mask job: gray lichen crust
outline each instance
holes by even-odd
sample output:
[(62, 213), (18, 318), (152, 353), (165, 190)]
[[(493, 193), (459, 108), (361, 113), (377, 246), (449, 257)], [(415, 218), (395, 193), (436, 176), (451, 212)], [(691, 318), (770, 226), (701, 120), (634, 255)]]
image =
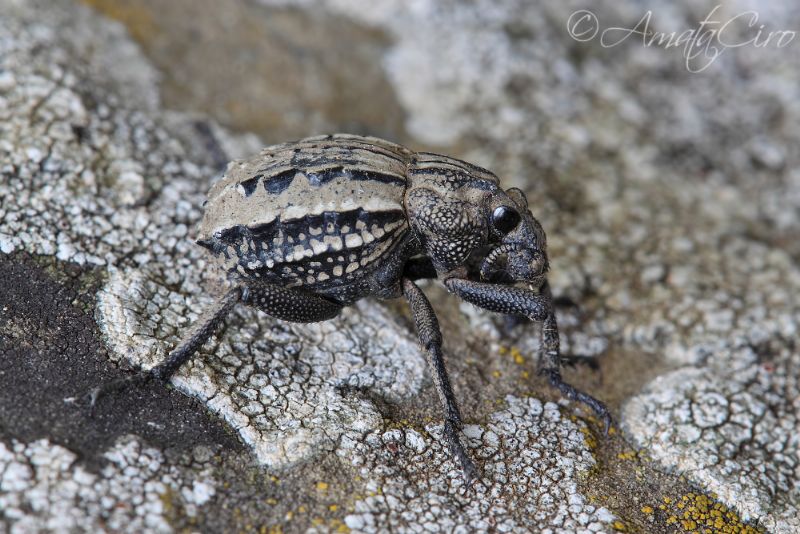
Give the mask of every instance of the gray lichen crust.
[(441, 426), (428, 426), (424, 432), (409, 428), (370, 433), (360, 442), (345, 442), (337, 452), (344, 462), (352, 464), (364, 479), (367, 492), (373, 494), (355, 502), (354, 511), (343, 519), (347, 526), (358, 532), (445, 530), (449, 532), (496, 531), (500, 532), (531, 531), (559, 533), (604, 531), (614, 517), (607, 509), (588, 503), (578, 490), (577, 484), (581, 473), (592, 467), (596, 462), (585, 446), (584, 435), (578, 425), (563, 419), (556, 404), (508, 396), (507, 407), (490, 415), (486, 426), (469, 425), (464, 429), (471, 442), (471, 451), (483, 462), (485, 478), (473, 488), (466, 488), (458, 476), (446, 470), (431, 470), (430, 466), (448, 464), (448, 453), (441, 440)]
[[(797, 532), (800, 478), (798, 354), (795, 340), (800, 330), (798, 247), (800, 187), (797, 152), (800, 130), (794, 126), (800, 117), (796, 90), (800, 64), (795, 50), (747, 46), (726, 49), (701, 75), (688, 72), (680, 50), (645, 46), (637, 39), (603, 50), (598, 41), (578, 43), (567, 34), (566, 23), (575, 10), (587, 7), (597, 16), (599, 27), (634, 27), (650, 9), (654, 30), (668, 32), (691, 28), (716, 6), (712, 19), (722, 23), (746, 11), (771, 30), (796, 29), (800, 22), (790, 1), (755, 7), (747, 2), (704, 2), (668, 7), (654, 2), (531, 5), (524, 2), (424, 3), (411, 15), (398, 1), (368, 10), (358, 1), (332, 0), (326, 6), (390, 31), (398, 40), (386, 59), (401, 100), (411, 112), (408, 126), (415, 135), (437, 142), (475, 138), (475, 153), (487, 155), (484, 164), (524, 184), (531, 166), (561, 177), (542, 187), (555, 193), (548, 225), (560, 232), (551, 242), (555, 291), (580, 298), (582, 291), (599, 299), (583, 329), (616, 346), (641, 353), (641, 358), (659, 358), (674, 370), (656, 377), (625, 405), (621, 416), (628, 435), (662, 465), (682, 474), (739, 511), (743, 517), (776, 532)], [(738, 40), (752, 37), (745, 26), (730, 25)], [(462, 32), (439, 31), (457, 25)]]
[[(120, 442), (104, 454), (107, 464), (100, 473), (93, 473), (82, 466), (75, 454), (61, 446), (41, 440), (30, 443), (0, 443), (0, 511), (0, 517), (13, 533), (53, 531), (173, 532), (167, 517), (170, 507), (181, 507), (181, 513), (190, 518), (196, 517), (200, 508), (213, 498), (217, 490), (207, 459), (202, 457), (194, 460), (190, 469), (167, 465), (161, 451), (143, 446), (134, 436)], [(0, 531), (4, 531), (4, 524), (0, 522)]]
[[(609, 48), (599, 45), (604, 28), (634, 28), (649, 10), (652, 31), (681, 33), (713, 11), (711, 30), (745, 12), (771, 31), (794, 30), (800, 25), (793, 3), (703, 2), (666, 7), (656, 2), (570, 3), (533, 4), (525, 2), (422, 2), (411, 12), (400, 1), (369, 8), (355, 0), (307, 1), (308, 5), (343, 13), (390, 32), (397, 39), (387, 55), (387, 71), (409, 113), (408, 128), (416, 137), (441, 144), (459, 139), (473, 148), (471, 156), (509, 179), (526, 185), (534, 168), (550, 178), (542, 185), (552, 212), (545, 219), (547, 227), (559, 230), (550, 237), (555, 291), (585, 303), (588, 294), (602, 304), (590, 307), (591, 320), (580, 326), (595, 339), (576, 339), (578, 348), (618, 347), (664, 367), (665, 374), (648, 377), (643, 390), (625, 403), (621, 418), (627, 434), (660, 464), (683, 475), (740, 512), (743, 518), (776, 532), (797, 532), (800, 501), (800, 392), (798, 388), (800, 312), (797, 234), (800, 230), (798, 156), (800, 108), (796, 92), (800, 62), (795, 42), (786, 48), (746, 46), (714, 49), (722, 53), (715, 59), (694, 47), (695, 60), (710, 65), (703, 73), (690, 73), (681, 47), (646, 46), (637, 38)], [(566, 23), (577, 9), (589, 9), (597, 18), (598, 38), (581, 44), (568, 35)], [(754, 36), (745, 25), (730, 24), (728, 38), (741, 43)]]

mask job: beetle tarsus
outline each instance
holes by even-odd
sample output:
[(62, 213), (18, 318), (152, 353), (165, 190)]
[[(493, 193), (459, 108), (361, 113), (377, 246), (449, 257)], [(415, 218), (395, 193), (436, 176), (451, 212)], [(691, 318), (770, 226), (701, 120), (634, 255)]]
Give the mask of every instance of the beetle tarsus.
[(580, 366), (586, 367), (596, 372), (600, 370), (600, 366), (596, 357), (585, 355), (571, 354), (569, 355), (561, 355), (561, 361), (562, 367), (567, 366), (573, 368)]
[(141, 371), (93, 388), (87, 393), (89, 410), (90, 416), (94, 417), (96, 405), (100, 399), (110, 394), (127, 389), (130, 387), (140, 385), (156, 377), (149, 371)]
[(557, 389), (566, 398), (577, 401), (591, 408), (595, 413), (604, 423), (604, 434), (608, 435), (612, 422), (612, 418), (609, 410), (603, 402), (581, 391), (570, 384), (564, 381), (559, 370), (555, 369), (544, 369), (539, 370), (539, 374), (544, 375), (552, 386)]
[(464, 475), (466, 486), (471, 486), (473, 482), (480, 478), (480, 473), (474, 462), (467, 453), (465, 448), (459, 435), (461, 424), (446, 418), (444, 426), (444, 436), (450, 448), (451, 455), (457, 459)]

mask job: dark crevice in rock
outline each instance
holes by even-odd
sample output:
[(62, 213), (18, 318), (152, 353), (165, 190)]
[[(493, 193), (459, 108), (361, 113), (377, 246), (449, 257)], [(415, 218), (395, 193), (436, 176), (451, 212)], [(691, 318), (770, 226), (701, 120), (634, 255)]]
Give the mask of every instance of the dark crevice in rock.
[(119, 437), (128, 434), (137, 434), (147, 442), (166, 450), (180, 451), (201, 445), (240, 451), (242, 446), (223, 424), (208, 413), (201, 404), (178, 392), (161, 384), (148, 384), (137, 390), (129, 390), (102, 401), (93, 418), (79, 397), (96, 385), (120, 377), (122, 372), (110, 363), (93, 317), (85, 308), (93, 294), (80, 287), (93, 277), (92, 270), (49, 260), (50, 268), (42, 268), (42, 262), (26, 254), (0, 256), (0, 422), (0, 439), (7, 442), (13, 439), (25, 442), (45, 438), (80, 454), (88, 465), (97, 467), (103, 462), (102, 455)]

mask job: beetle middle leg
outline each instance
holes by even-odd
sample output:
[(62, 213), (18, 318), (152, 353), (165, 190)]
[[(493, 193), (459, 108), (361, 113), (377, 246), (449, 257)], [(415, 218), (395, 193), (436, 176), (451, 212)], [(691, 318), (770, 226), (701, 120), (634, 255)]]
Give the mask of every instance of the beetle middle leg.
[(458, 460), (461, 466), (468, 484), (477, 477), (478, 471), (475, 465), (467, 453), (458, 434), (462, 424), (460, 412), (446, 371), (442, 350), (442, 338), (438, 322), (433, 309), (423, 292), (409, 278), (404, 278), (402, 282), (403, 292), (411, 308), (419, 338), (434, 379), (435, 386), (444, 410), (445, 419), (444, 426), (444, 434), (452, 453)]
[(539, 373), (545, 376), (553, 387), (557, 388), (565, 397), (578, 401), (590, 407), (604, 422), (606, 434), (611, 426), (611, 415), (605, 404), (564, 381), (561, 375), (560, 366), (561, 362), (559, 334), (549, 284), (545, 281), (538, 294), (530, 290), (518, 287), (489, 284), (452, 276), (444, 281), (447, 288), (464, 300), (484, 309), (505, 314), (522, 315), (534, 321), (542, 322), (541, 339), (541, 352), (539, 364)]

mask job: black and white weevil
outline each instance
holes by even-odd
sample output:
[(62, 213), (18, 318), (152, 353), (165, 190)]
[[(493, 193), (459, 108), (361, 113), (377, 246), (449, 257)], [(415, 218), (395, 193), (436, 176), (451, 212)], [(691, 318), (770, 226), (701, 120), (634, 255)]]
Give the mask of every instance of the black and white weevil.
[(609, 425), (612, 417), (603, 403), (563, 381), (560, 371), (559, 334), (547, 278), (548, 262), (544, 230), (529, 210), (526, 198), (520, 189), (500, 189), (498, 177), (483, 168), (446, 156), (412, 150), (377, 138), (340, 134), (309, 138), (269, 147), (250, 159), (230, 163), (222, 179), (210, 189), (197, 243), (209, 250), (219, 261), (234, 285), (195, 323), (177, 347), (156, 367), (92, 390), (91, 405), (101, 395), (150, 378), (165, 381), (205, 343), (237, 302), (249, 304), (280, 320), (309, 323), (333, 319), (342, 308), (366, 296), (407, 299), (444, 411), (444, 434), (453, 455), (458, 459), (469, 481), (478, 473), (466, 451), (458, 434), (462, 421), (444, 364), (441, 333), (432, 307), (414, 280), (438, 277), (450, 292), (475, 305), (494, 312), (525, 317), (542, 324), (539, 370), (563, 395), (588, 405)]

